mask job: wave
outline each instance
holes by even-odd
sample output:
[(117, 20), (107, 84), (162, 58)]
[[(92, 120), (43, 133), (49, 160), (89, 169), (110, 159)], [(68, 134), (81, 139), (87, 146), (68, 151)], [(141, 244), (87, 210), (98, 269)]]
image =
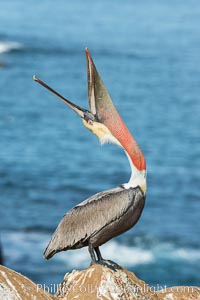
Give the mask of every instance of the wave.
[(22, 48), (22, 44), (18, 43), (19, 42), (9, 41), (0, 41), (0, 54), (2, 53), (9, 52), (21, 49)]
[[(100, 247), (102, 255), (105, 259), (110, 259), (127, 268), (129, 268), (138, 265), (145, 265), (157, 263), (164, 261), (178, 261), (187, 263), (188, 262), (199, 262), (200, 256), (200, 250), (190, 247), (181, 247), (175, 244), (171, 243), (158, 242), (157, 244), (148, 245), (148, 249), (141, 245), (133, 246), (135, 245), (130, 246), (123, 244), (115, 240), (113, 240)], [(7, 259), (17, 262), (22, 260), (22, 257), (31, 255), (29, 261), (36, 261), (41, 259), (43, 252), (49, 241), (49, 235), (42, 233), (42, 234), (30, 232), (22, 232), (18, 233), (8, 232), (5, 234), (1, 233), (1, 239), (3, 243), (3, 252), (6, 253)], [(72, 250), (67, 252), (62, 252), (56, 255), (53, 262), (60, 262), (69, 268), (86, 268), (90, 263), (90, 258), (87, 247), (77, 250)], [(34, 253), (31, 251), (34, 247)]]
[[(152, 248), (146, 249), (142, 247), (138, 246), (131, 246), (123, 245), (115, 241), (111, 241), (101, 247), (101, 251), (102, 255), (105, 259), (110, 259), (127, 268), (129, 268), (138, 265), (146, 265), (156, 263), (163, 260), (172, 261), (191, 261), (189, 262), (199, 261), (200, 257), (200, 251), (195, 249), (187, 248), (176, 248), (176, 245), (163, 244), (162, 247), (158, 246), (152, 246)], [(79, 267), (80, 265), (86, 267), (89, 263), (89, 254), (87, 249), (81, 249), (77, 251), (69, 251), (67, 254), (63, 252), (58, 257), (59, 260), (66, 261), (67, 265), (71, 267)], [(159, 250), (162, 248), (162, 251)]]
[[(21, 43), (13, 41), (1, 41), (0, 39), (0, 54), (13, 51), (17, 51), (21, 50), (24, 53), (30, 53), (48, 55), (62, 55), (66, 56), (67, 55), (74, 56), (81, 55), (79, 54), (84, 52), (83, 51), (82, 47), (78, 48), (73, 46), (71, 47), (66, 47), (65, 45), (61, 44), (53, 44), (41, 42), (33, 44), (28, 44), (28, 46), (24, 47)], [(120, 57), (124, 57), (130, 59), (147, 59), (151, 58), (142, 53), (137, 53), (124, 49), (120, 51), (114, 50), (107, 50), (99, 48), (95, 50), (94, 51), (96, 56), (107, 57), (111, 57), (113, 58), (114, 56), (118, 58)]]
[(175, 253), (177, 257), (178, 257), (184, 260), (195, 261), (199, 261), (200, 259), (200, 250), (191, 249), (187, 248), (183, 248), (181, 249), (177, 249)]
[[(129, 247), (125, 245), (122, 245), (114, 241), (110, 241), (105, 245), (101, 246), (101, 253), (104, 259), (110, 259), (116, 262), (120, 265), (127, 267), (143, 264), (148, 264), (154, 260), (153, 254), (151, 251), (136, 247)], [(90, 262), (90, 258), (89, 253), (87, 248), (76, 250), (66, 252), (68, 253), (61, 252), (58, 256), (57, 254), (57, 259), (66, 263), (68, 267), (73, 268), (84, 267), (84, 268), (88, 266)]]
[[(127, 267), (135, 266), (136, 265), (147, 264), (153, 261), (154, 260), (152, 252), (138, 247), (129, 247), (125, 245), (122, 245), (115, 241), (111, 241), (101, 247), (101, 251), (103, 258), (108, 259), (110, 259), (116, 262), (120, 265)], [(81, 248), (80, 253), (75, 253), (75, 251), (71, 252), (70, 257), (69, 255), (68, 263), (71, 267), (79, 267), (83, 262), (86, 267), (88, 263), (89, 254), (87, 250)], [(62, 257), (66, 259), (66, 253), (65, 256)], [(74, 262), (75, 262), (75, 266), (74, 266)]]

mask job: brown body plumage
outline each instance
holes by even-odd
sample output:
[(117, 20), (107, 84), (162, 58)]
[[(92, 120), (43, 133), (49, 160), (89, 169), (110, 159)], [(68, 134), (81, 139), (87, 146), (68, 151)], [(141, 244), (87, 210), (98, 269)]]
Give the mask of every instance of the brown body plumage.
[(95, 248), (100, 246), (112, 238), (128, 230), (135, 225), (139, 218), (144, 207), (145, 197), (142, 191), (139, 187), (135, 188), (125, 189), (122, 187), (117, 187), (117, 188), (96, 194), (74, 207), (64, 216), (52, 237), (44, 253), (45, 258), (48, 259), (52, 257), (57, 252), (65, 250), (81, 248), (90, 244)]

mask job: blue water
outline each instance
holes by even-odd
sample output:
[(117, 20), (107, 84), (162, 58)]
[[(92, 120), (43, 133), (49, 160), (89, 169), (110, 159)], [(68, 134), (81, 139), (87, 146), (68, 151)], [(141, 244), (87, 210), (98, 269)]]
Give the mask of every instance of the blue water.
[(65, 96), (81, 106), (87, 108), (86, 62), (83, 48), (88, 47), (107, 87), (124, 120), (145, 153), (148, 170), (148, 183), (147, 202), (140, 221), (135, 228), (109, 242), (101, 248), (104, 257), (114, 260), (130, 270), (151, 285), (157, 286), (182, 285), (199, 285), (200, 257), (200, 195), (199, 191), (200, 169), (200, 2), (196, 0), (186, 1), (173, 0), (166, 1), (98, 1), (44, 1), (5, 0), (1, 2), (0, 17), (0, 130), (1, 134), (0, 169), (0, 231), (5, 263), (9, 267), (21, 272), (40, 284), (52, 284), (60, 282), (66, 272), (76, 268), (86, 268), (90, 261), (87, 249), (57, 254), (51, 261), (44, 261), (42, 254), (54, 230), (64, 213), (74, 205), (93, 194), (128, 181), (130, 174), (129, 166), (125, 155), (122, 150), (113, 145), (101, 147), (97, 139), (83, 127), (79, 118), (62, 103), (32, 80), (34, 73)]

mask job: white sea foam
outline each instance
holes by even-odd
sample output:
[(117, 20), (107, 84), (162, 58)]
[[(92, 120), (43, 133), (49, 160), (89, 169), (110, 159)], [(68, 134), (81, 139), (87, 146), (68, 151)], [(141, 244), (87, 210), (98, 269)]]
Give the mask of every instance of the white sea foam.
[[(129, 246), (121, 244), (115, 241), (110, 241), (101, 247), (101, 253), (104, 259), (110, 259), (125, 267), (128, 267), (156, 262), (156, 260), (169, 260), (198, 261), (200, 258), (200, 251), (198, 250), (186, 248), (178, 248), (174, 245), (169, 243), (163, 243), (153, 246), (148, 249), (138, 246)], [(87, 248), (83, 248), (75, 251), (70, 251), (67, 253), (62, 252), (56, 257), (60, 260), (64, 260), (70, 267), (75, 268), (80, 266), (87, 267), (90, 262), (90, 257)]]
[(125, 264), (126, 266), (139, 264), (152, 262), (154, 258), (152, 251), (150, 250), (146, 250), (139, 247), (132, 247), (120, 244), (118, 242), (114, 241), (110, 241), (110, 242), (102, 247), (102, 250), (104, 254), (105, 252), (105, 257), (112, 257), (112, 260), (115, 260), (122, 264)]
[[(148, 264), (163, 260), (168, 260), (195, 261), (199, 261), (200, 257), (200, 253), (199, 249), (178, 247), (178, 246), (171, 243), (165, 243), (161, 242), (145, 248), (139, 245), (135, 246), (130, 246), (122, 244), (115, 240), (111, 240), (100, 248), (103, 258), (112, 260), (125, 267), (129, 267), (137, 265)], [(2, 237), (4, 252), (9, 260), (16, 261), (20, 261), (23, 256), (27, 256), (31, 253), (30, 261), (36, 261), (41, 259), (44, 250), (49, 240), (46, 234), (30, 233), (22, 233), (9, 233), (0, 237)], [(84, 268), (88, 266), (90, 262), (90, 258), (87, 247), (81, 249), (58, 253), (53, 259), (62, 262), (71, 268), (84, 267)], [(34, 252), (31, 251), (34, 247)]]
[[(120, 264), (127, 267), (134, 265), (150, 263), (154, 260), (154, 256), (151, 250), (147, 250), (137, 247), (129, 247), (125, 245), (122, 245), (115, 241), (111, 241), (101, 247), (101, 253), (104, 259), (110, 259), (116, 262), (120, 265)], [(81, 265), (85, 268), (90, 262), (90, 257), (87, 249), (86, 248), (74, 251), (69, 251), (67, 254), (65, 253), (60, 254), (60, 258), (58, 258), (64, 260), (72, 267), (77, 267)]]
[(0, 41), (0, 54), (3, 53), (8, 52), (13, 50), (17, 50), (23, 47), (22, 46), (20, 43), (12, 41)]
[(197, 249), (197, 250), (185, 248), (180, 248), (175, 251), (175, 256), (178, 258), (186, 260), (193, 261), (200, 260), (200, 250)]

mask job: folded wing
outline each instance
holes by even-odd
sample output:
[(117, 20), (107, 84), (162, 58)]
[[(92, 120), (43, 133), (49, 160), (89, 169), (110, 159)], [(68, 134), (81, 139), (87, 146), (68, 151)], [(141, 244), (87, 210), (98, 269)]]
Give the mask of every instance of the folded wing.
[[(135, 197), (136, 193), (142, 193), (139, 188), (131, 189), (125, 189), (121, 186), (104, 192), (101, 192), (89, 198), (73, 208), (64, 216), (53, 235), (44, 253), (45, 258), (49, 259), (51, 257), (56, 253), (64, 250), (80, 248), (87, 245), (91, 237), (92, 237), (108, 225), (121, 218), (132, 205), (137, 205), (137, 197)], [(108, 237), (108, 241), (112, 237)], [(139, 200), (142, 197), (138, 197)]]

